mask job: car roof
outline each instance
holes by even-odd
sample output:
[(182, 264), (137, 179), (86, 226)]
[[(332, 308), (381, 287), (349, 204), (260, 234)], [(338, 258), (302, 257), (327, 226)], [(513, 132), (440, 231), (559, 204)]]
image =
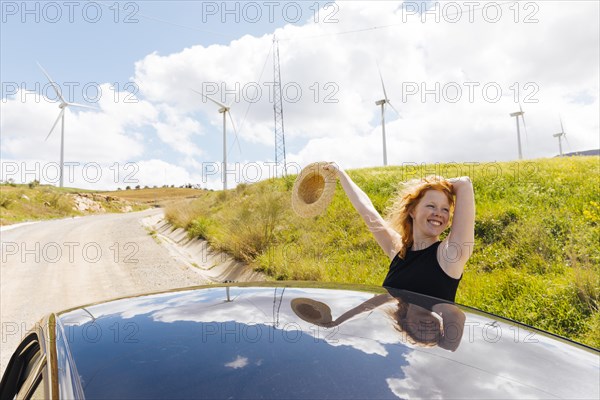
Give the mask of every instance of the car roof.
[(246, 286), (234, 285), (202, 287), (122, 299), (75, 309), (59, 314), (57, 320), (62, 351), (72, 361), (85, 396), (91, 398), (376, 398), (532, 398), (600, 398), (600, 352), (517, 323), (469, 308), (409, 292), (381, 288), (340, 286), (312, 287), (282, 284), (270, 286)]

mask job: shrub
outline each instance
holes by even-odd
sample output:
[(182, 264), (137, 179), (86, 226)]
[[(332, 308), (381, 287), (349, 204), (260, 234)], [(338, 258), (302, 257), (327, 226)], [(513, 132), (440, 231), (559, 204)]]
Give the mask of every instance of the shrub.
[(587, 268), (576, 265), (573, 269), (574, 277), (573, 283), (575, 290), (575, 292), (580, 301), (590, 313), (593, 312), (600, 312), (600, 268), (593, 269), (591, 268)]
[(237, 258), (247, 261), (251, 261), (266, 250), (271, 245), (275, 243), (276, 238), (275, 233), (279, 226), (278, 224), (282, 215), (283, 207), (282, 194), (275, 192), (267, 192), (257, 200), (245, 201), (241, 206), (234, 214), (227, 219), (228, 235), (231, 239), (231, 249)]
[(240, 193), (241, 194), (245, 193), (248, 186), (246, 183), (241, 183), (237, 185), (235, 191), (236, 189), (236, 193)]
[(0, 207), (7, 209), (10, 205), (10, 204), (14, 202), (14, 199), (13, 199), (7, 195), (0, 193)]
[(208, 239), (208, 233), (210, 225), (210, 220), (201, 216), (197, 217), (188, 224), (186, 228), (187, 232), (189, 238), (197, 238)]
[(72, 210), (73, 205), (71, 203), (69, 198), (59, 193), (55, 193), (46, 197), (46, 201), (49, 205), (49, 206), (62, 214), (66, 215), (70, 213)]

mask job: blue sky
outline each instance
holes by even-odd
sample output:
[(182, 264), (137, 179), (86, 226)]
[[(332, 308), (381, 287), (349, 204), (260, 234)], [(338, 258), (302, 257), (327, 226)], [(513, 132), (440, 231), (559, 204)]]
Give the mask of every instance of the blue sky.
[[(133, 63), (150, 53), (171, 54), (194, 45), (226, 44), (244, 35), (264, 35), (296, 19), (291, 8), (284, 14), (283, 5), (264, 6), (265, 2), (259, 2), (260, 8), (250, 7), (242, 2), (227, 2), (223, 8), (221, 2), (179, 1), (99, 1), (84, 9), (87, 1), (79, 1), (70, 6), (63, 2), (45, 2), (18, 2), (2, 1), (2, 79), (8, 81), (24, 81), (28, 84), (41, 80), (36, 61), (40, 61), (48, 70), (65, 76), (65, 80), (109, 82), (127, 82), (132, 74)], [(311, 16), (316, 2), (295, 2), (301, 7), (303, 15)], [(261, 10), (261, 18), (255, 18), (255, 9)], [(271, 8), (273, 13), (273, 23), (268, 14)]]
[[(280, 39), (281, 72), (287, 95), (284, 110), (288, 161), (299, 167), (316, 160), (336, 161), (347, 169), (382, 165), (380, 109), (374, 103), (383, 96), (377, 66), (385, 79), (387, 94), (402, 118), (389, 109), (386, 113), (387, 152), (389, 165), (453, 162), (457, 163), (506, 161), (518, 158), (515, 121), (507, 115), (523, 106), (528, 129), (522, 136), (524, 159), (556, 156), (559, 144), (551, 135), (559, 131), (562, 117), (569, 142), (562, 145), (566, 152), (599, 148), (598, 66), (599, 44), (598, 2), (482, 2), (473, 9), (469, 2), (428, 2), (426, 11), (422, 2), (215, 2), (183, 1), (31, 2), (2, 1), (0, 66), (2, 84), (1, 135), (2, 180), (32, 181), (36, 172), (43, 182), (57, 182), (51, 171), (59, 160), (60, 126), (44, 141), (59, 111), (57, 104), (38, 96), (41, 87), (54, 96), (36, 62), (40, 62), (72, 102), (86, 103), (83, 87), (90, 98), (101, 92), (92, 103), (96, 110), (70, 108), (65, 115), (65, 161), (73, 163), (73, 179), (65, 185), (87, 188), (110, 189), (127, 186), (123, 179), (132, 170), (139, 185), (198, 183), (201, 187), (221, 188), (220, 174), (210, 171), (222, 161), (222, 121), (215, 107), (190, 90), (214, 90), (214, 96), (231, 105), (232, 116), (238, 127), (239, 150), (228, 129), (228, 166), (233, 172), (229, 184), (255, 180), (255, 169), (265, 179), (274, 160), (273, 115), (269, 84), (273, 79), (272, 34)], [(91, 178), (90, 171), (99, 168), (100, 179)]]

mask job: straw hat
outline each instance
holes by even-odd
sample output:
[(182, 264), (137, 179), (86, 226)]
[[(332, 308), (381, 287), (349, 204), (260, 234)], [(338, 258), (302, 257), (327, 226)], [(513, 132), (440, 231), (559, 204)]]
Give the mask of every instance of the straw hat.
[(332, 323), (331, 309), (324, 303), (307, 298), (296, 298), (291, 301), (291, 308), (301, 319), (307, 322), (318, 325), (326, 325)]
[(298, 176), (294, 184), (292, 195), (292, 207), (297, 214), (302, 217), (312, 217), (317, 215), (324, 211), (332, 200), (335, 191), (337, 175), (335, 171), (322, 169), (324, 166), (331, 163), (326, 162), (316, 162), (305, 167)]

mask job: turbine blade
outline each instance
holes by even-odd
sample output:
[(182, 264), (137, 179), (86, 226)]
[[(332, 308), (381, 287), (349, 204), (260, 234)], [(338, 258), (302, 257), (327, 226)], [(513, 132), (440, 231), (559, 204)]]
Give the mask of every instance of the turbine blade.
[(38, 66), (42, 71), (43, 73), (47, 78), (49, 82), (55, 91), (62, 103), (66, 103), (66, 102), (62, 96), (60, 89), (60, 88), (41, 65), (39, 62), (37, 62)]
[(524, 114), (523, 110), (522, 109), (521, 103), (519, 103), (520, 111), (520, 112)]
[(228, 111), (229, 118), (231, 122), (232, 128), (233, 126), (234, 136), (234, 141), (237, 145), (239, 153), (242, 154), (241, 149), (238, 138), (237, 131), (234, 120), (233, 119), (231, 115), (231, 112)]
[(387, 101), (387, 103), (394, 111), (400, 118), (402, 118), (400, 114), (396, 108), (394, 107), (390, 101)]
[(210, 97), (199, 91), (192, 89), (191, 90), (216, 104), (217, 105), (224, 108), (228, 108), (227, 106), (216, 100)]
[(62, 109), (53, 125), (45, 139), (46, 142), (48, 138), (49, 138), (52, 133), (58, 122), (61, 118), (63, 114), (65, 109)]
[(378, 69), (381, 82), (383, 91), (384, 93), (384, 97), (387, 102), (388, 99), (387, 94), (385, 88), (384, 83), (381, 72), (378, 65)]
[(78, 107), (91, 109), (96, 110), (98, 110), (98, 108), (87, 105), (76, 103), (65, 103), (69, 106), (73, 106)]
[(564, 129), (563, 125), (562, 118), (560, 118), (561, 128), (561, 132), (564, 133)]

